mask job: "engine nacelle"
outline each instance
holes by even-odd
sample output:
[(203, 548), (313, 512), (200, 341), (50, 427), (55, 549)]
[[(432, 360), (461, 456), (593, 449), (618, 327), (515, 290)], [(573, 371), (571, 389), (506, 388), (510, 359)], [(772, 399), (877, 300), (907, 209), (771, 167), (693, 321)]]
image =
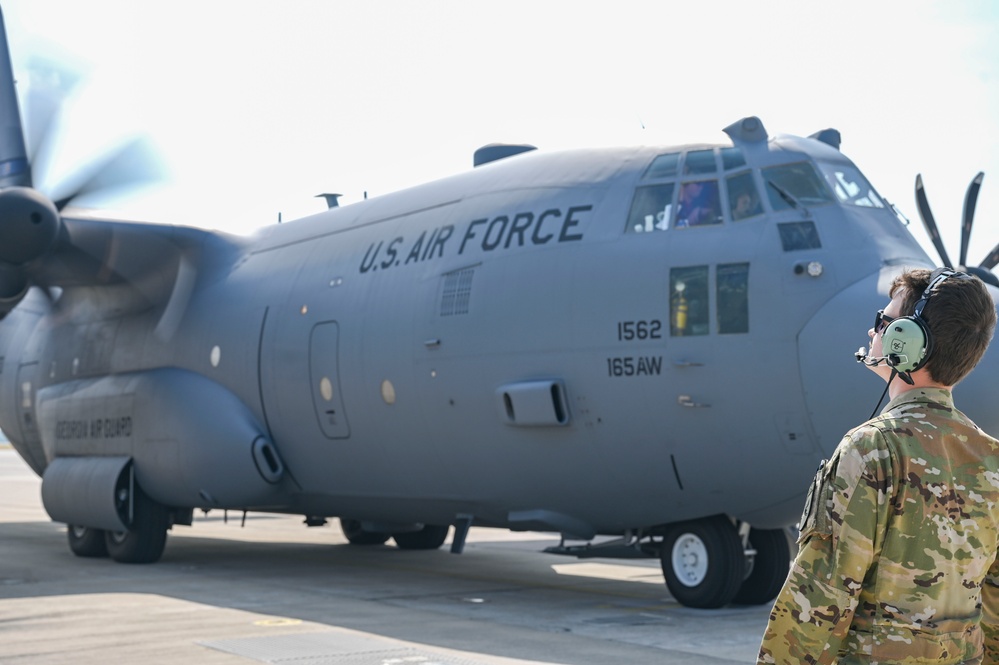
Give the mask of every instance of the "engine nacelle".
[[(230, 391), (204, 376), (182, 369), (167, 368), (77, 381), (45, 387), (37, 395), (39, 429), (48, 462), (66, 458), (122, 457), (132, 460), (135, 480), (151, 499), (168, 506), (190, 508), (240, 508), (263, 507), (273, 503), (284, 469), (277, 451), (248, 407)], [(110, 479), (103, 489), (109, 497), (114, 489)]]

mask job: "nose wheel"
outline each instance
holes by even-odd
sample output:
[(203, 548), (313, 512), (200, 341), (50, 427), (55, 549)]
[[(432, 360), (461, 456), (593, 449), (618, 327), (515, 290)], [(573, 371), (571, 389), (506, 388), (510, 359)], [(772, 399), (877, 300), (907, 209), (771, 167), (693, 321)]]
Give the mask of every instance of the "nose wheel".
[(673, 524), (664, 537), (660, 556), (667, 587), (676, 600), (685, 606), (697, 608), (719, 608), (733, 601), (742, 583), (745, 571), (745, 555), (741, 539), (732, 522), (726, 516), (716, 516), (708, 518)]
[(674, 544), (671, 554), (671, 563), (678, 582), (689, 589), (701, 585), (707, 576), (709, 560), (707, 547), (702, 539), (694, 533), (683, 533)]

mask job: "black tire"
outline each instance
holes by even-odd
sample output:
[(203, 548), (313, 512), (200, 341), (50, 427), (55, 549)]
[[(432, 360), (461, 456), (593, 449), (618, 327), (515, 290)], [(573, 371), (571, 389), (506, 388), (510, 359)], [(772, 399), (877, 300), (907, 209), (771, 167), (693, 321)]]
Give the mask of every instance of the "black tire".
[(780, 591), (787, 577), (791, 559), (791, 549), (784, 529), (767, 530), (754, 528), (749, 531), (749, 546), (757, 552), (752, 559), (751, 570), (732, 601), (739, 604), (756, 605), (766, 603), (774, 599)]
[(676, 600), (687, 607), (708, 609), (721, 607), (730, 603), (738, 591), (745, 575), (745, 555), (741, 540), (734, 526), (726, 516), (718, 516), (674, 524), (668, 530), (663, 542), (661, 553), (661, 563), (667, 587)]
[(167, 508), (151, 499), (136, 485), (133, 505), (134, 515), (131, 527), (128, 531), (119, 532), (107, 531), (105, 537), (108, 552), (113, 560), (120, 563), (152, 563), (158, 561), (164, 551), (169, 523), (169, 512)]
[(425, 525), (422, 530), (413, 532), (399, 533), (393, 533), (392, 536), (399, 548), (406, 550), (429, 550), (441, 548), (448, 534), (449, 529), (449, 525)]
[(72, 525), (67, 525), (67, 532), (69, 548), (76, 556), (98, 558), (109, 556), (105, 538), (104, 530)]
[(351, 545), (382, 545), (389, 539), (390, 535), (386, 533), (366, 531), (361, 527), (361, 521), (341, 518), (340, 519), (341, 530), (348, 541)]

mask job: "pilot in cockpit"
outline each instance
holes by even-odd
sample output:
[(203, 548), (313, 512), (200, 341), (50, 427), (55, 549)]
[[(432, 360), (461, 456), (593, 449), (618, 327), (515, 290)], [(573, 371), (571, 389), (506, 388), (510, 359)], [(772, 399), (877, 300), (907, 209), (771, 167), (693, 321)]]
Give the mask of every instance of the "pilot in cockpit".
[(733, 195), (731, 212), (732, 214), (732, 219), (738, 221), (761, 213), (760, 201), (756, 198), (755, 193), (749, 190), (741, 190)]
[(711, 224), (715, 224), (720, 221), (717, 184), (713, 181), (695, 181), (682, 184), (680, 193), (676, 226), (680, 228), (685, 227)]

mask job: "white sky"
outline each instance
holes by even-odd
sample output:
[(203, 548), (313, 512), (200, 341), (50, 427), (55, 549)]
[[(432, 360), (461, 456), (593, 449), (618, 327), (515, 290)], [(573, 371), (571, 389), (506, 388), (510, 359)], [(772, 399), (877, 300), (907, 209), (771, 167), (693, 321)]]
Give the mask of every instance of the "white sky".
[(592, 146), (726, 141), (721, 128), (746, 115), (759, 115), (769, 132), (806, 135), (830, 126), (842, 131), (844, 153), (856, 162), (880, 192), (912, 220), (911, 230), (935, 258), (916, 212), (912, 182), (920, 171), (949, 252), (956, 263), (964, 192), (978, 170), (986, 171), (968, 261), (976, 264), (999, 240), (999, 5), (990, 1), (804, 2), (800, 0), (671, 2), (498, 1), (379, 2), (182, 0), (156, 3), (119, 0), (8, 0), (2, 3), (20, 88), (40, 80), (28, 66), (38, 56), (91, 72), (65, 115), (56, 170), (40, 180), (59, 180), (127, 130), (147, 132), (171, 170), (173, 183), (139, 194), (88, 200), (145, 219), (245, 232), (275, 221), (279, 210), (287, 220), (324, 209), (317, 192), (341, 192), (344, 204), (466, 170), (477, 147), (496, 141), (527, 142), (546, 150)]

